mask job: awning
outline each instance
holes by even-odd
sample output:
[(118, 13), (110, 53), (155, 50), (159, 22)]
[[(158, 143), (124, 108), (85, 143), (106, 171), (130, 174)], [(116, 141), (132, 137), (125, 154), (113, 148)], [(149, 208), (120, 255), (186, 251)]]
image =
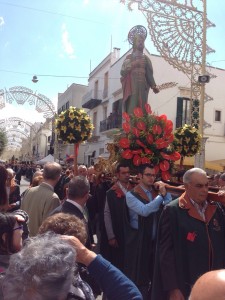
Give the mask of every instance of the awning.
[(44, 158), (40, 160), (35, 162), (35, 164), (38, 164), (43, 165), (48, 162), (54, 162), (54, 157), (50, 154)]
[(219, 165), (224, 167), (225, 165), (225, 159), (221, 159), (219, 160), (215, 160), (211, 161), (211, 162)]
[[(205, 168), (208, 169), (215, 171), (222, 172), (224, 171), (225, 163), (225, 158), (224, 160), (212, 161), (205, 161)], [(183, 165), (194, 167), (194, 157), (185, 157)], [(180, 162), (181, 161), (176, 161), (175, 163), (177, 166)], [(223, 162), (224, 164), (224, 165), (222, 164)]]

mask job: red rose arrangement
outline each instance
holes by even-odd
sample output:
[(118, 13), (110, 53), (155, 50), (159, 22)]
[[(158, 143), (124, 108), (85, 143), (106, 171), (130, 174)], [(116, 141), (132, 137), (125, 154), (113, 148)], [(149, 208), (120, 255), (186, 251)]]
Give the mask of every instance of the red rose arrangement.
[(174, 141), (173, 128), (173, 124), (171, 120), (168, 120), (166, 115), (157, 116), (152, 113), (150, 105), (146, 103), (145, 108), (145, 112), (139, 107), (134, 108), (133, 114), (130, 115), (125, 112), (123, 114), (123, 119), (124, 121), (122, 125), (123, 133), (118, 139), (117, 144), (119, 146), (118, 159), (120, 161), (127, 161), (132, 169), (134, 169), (142, 164), (150, 163), (154, 165), (156, 172), (160, 172), (163, 180), (167, 180), (171, 177), (171, 172), (174, 161), (179, 160), (180, 158), (180, 154), (174, 150), (173, 141)]

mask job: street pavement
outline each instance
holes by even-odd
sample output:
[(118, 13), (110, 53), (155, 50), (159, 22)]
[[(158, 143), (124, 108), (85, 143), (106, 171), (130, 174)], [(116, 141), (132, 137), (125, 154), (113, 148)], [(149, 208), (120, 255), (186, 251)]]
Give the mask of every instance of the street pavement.
[(30, 184), (29, 180), (28, 180), (24, 178), (26, 177), (22, 176), (20, 184), (20, 192), (21, 194), (28, 188)]

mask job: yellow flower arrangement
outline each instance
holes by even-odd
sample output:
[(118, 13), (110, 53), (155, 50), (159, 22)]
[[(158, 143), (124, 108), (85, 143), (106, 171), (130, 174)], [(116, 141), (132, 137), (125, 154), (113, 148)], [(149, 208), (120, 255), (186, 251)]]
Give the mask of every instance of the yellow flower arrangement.
[(56, 129), (56, 133), (58, 137), (58, 138), (62, 140), (64, 144), (75, 144), (80, 143), (90, 138), (91, 137), (93, 128), (94, 128), (90, 118), (86, 112), (82, 109), (77, 108), (71, 106), (70, 108), (60, 113), (55, 123)]
[(175, 138), (174, 142), (174, 146), (176, 150), (180, 153), (182, 157), (191, 157), (198, 153), (200, 149), (201, 141), (201, 136), (198, 131), (198, 129), (190, 125), (185, 124), (183, 127), (180, 127), (175, 130), (174, 135)]

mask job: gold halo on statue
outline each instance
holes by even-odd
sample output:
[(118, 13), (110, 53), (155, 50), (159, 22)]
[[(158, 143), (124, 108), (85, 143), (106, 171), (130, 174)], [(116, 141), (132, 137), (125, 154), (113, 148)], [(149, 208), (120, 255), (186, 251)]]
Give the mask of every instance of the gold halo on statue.
[(135, 37), (136, 36), (138, 35), (142, 36), (144, 40), (146, 39), (147, 35), (147, 29), (143, 26), (141, 25), (137, 25), (135, 26), (129, 31), (128, 36), (128, 40), (131, 45), (133, 45)]

